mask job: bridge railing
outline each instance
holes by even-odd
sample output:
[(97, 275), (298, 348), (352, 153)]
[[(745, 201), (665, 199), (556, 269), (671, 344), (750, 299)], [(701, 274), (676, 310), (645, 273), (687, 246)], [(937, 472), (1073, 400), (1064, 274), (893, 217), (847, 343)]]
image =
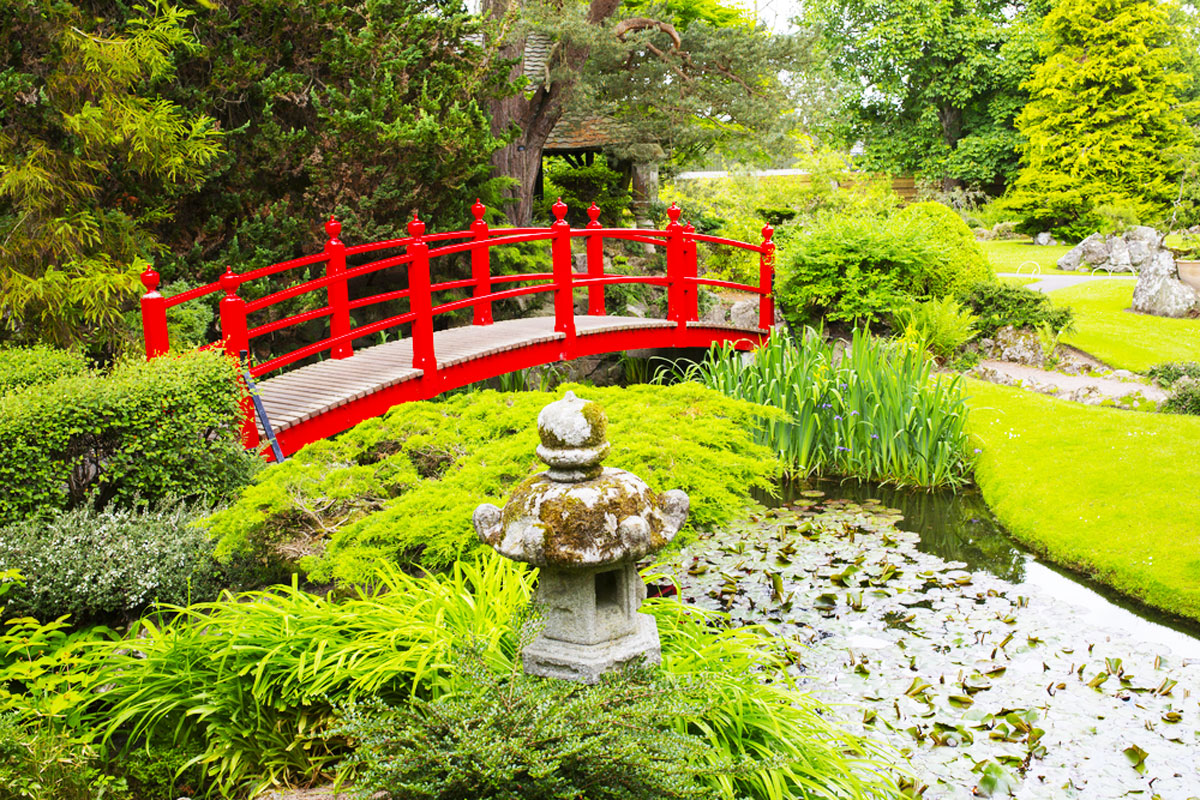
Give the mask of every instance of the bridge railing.
[[(604, 287), (625, 282), (666, 286), (668, 298), (668, 319), (681, 327), (698, 320), (698, 290), (700, 286), (725, 287), (759, 295), (759, 327), (770, 328), (774, 316), (772, 294), (775, 248), (771, 226), (763, 227), (761, 243), (754, 244), (695, 233), (693, 226), (679, 223), (680, 209), (672, 204), (665, 229), (604, 228), (598, 220), (600, 209), (592, 203), (586, 228), (573, 228), (564, 220), (568, 207), (559, 200), (552, 208), (556, 220), (547, 228), (490, 229), (484, 218), (487, 208), (478, 201), (471, 208), (474, 219), (468, 230), (426, 234), (426, 224), (415, 216), (407, 225), (408, 237), (348, 247), (340, 240), (342, 224), (333, 218), (324, 224), (328, 239), (322, 252), (238, 274), (229, 267), (217, 281), (167, 298), (157, 292), (160, 276), (150, 267), (140, 277), (147, 291), (141, 299), (147, 359), (169, 352), (168, 308), (223, 291), (219, 304), (221, 340), (206, 347), (221, 347), (235, 357), (248, 350), (252, 339), (328, 316), (329, 336), (250, 367), (251, 375), (258, 377), (305, 358), (326, 352), (335, 360), (352, 356), (355, 341), (403, 325), (410, 325), (414, 368), (433, 373), (438, 368), (432, 331), (434, 316), (472, 307), (474, 325), (491, 325), (493, 302), (543, 292), (554, 292), (555, 329), (571, 341), (575, 335), (574, 290), (587, 289), (589, 316), (606, 314)], [(700, 242), (758, 252), (760, 265), (758, 286), (698, 276), (697, 247)], [(635, 276), (604, 272), (603, 253), (605, 239), (631, 241), (666, 249), (666, 276)], [(550, 241), (551, 272), (492, 275), (490, 257), (492, 248), (532, 241)], [(324, 262), (325, 274), (248, 301), (238, 295), (240, 287), (251, 281)], [(350, 300), (349, 281), (377, 272), (402, 266), (408, 270), (408, 287)], [(250, 327), (250, 316), (296, 297), (324, 290), (324, 306)], [(471, 278), (431, 283), (431, 261), (460, 253), (470, 253)], [(351, 312), (365, 307), (407, 299), (409, 310), (362, 325), (353, 325)], [(586, 239), (586, 272), (575, 273), (571, 241), (578, 238)], [(404, 248), (402, 252), (348, 268), (346, 258)], [(469, 297), (434, 304), (434, 293), (471, 288)], [(528, 284), (511, 288), (495, 288), (513, 283)]]

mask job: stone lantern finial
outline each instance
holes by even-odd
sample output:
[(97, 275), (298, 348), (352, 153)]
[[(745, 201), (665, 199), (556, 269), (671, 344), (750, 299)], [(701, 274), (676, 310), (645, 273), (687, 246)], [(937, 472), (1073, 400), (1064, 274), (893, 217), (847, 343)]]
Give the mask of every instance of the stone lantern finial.
[(542, 634), (522, 652), (526, 672), (593, 683), (605, 672), (632, 661), (660, 663), (658, 636), (653, 617), (637, 612), (647, 593), (636, 568), (637, 560), (667, 545), (686, 520), (690, 500), (683, 491), (654, 492), (639, 478), (626, 471), (601, 466), (610, 449), (606, 437), (607, 419), (598, 405), (567, 392), (564, 398), (546, 406), (538, 416), (539, 444), (536, 455), (550, 467), (518, 486), (503, 509), (487, 503), (476, 508), (473, 520), (478, 537), (504, 556), (541, 567), (537, 596), (547, 622)]

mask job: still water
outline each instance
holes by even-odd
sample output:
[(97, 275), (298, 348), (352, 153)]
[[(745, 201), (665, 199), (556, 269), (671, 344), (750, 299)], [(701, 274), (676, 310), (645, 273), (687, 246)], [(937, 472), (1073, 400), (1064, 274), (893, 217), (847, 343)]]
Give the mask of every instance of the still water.
[(1045, 563), (1015, 542), (998, 522), (977, 490), (914, 491), (864, 482), (819, 480), (784, 484), (777, 499), (759, 498), (766, 506), (792, 502), (803, 491), (816, 489), (824, 492), (826, 497), (860, 503), (872, 498), (903, 513), (905, 519), (897, 527), (919, 534), (919, 549), (948, 561), (964, 561), (970, 570), (981, 570), (1018, 585), (1034, 586), (1078, 610), (1083, 618), (1101, 628), (1113, 630), (1153, 643), (1166, 645), (1181, 658), (1200, 660), (1200, 625), (1174, 619), (1089, 583), (1080, 576)]

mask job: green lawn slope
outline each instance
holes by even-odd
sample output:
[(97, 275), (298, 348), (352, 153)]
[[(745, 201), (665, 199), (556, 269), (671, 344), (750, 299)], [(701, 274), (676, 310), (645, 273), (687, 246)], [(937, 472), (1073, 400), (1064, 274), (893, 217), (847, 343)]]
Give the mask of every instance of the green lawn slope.
[(970, 429), (981, 450), (975, 476), (987, 502), (1014, 537), (1049, 560), (1072, 569), (1154, 607), (1200, 622), (1200, 417), (1143, 413), (1080, 405), (1025, 391), (968, 379)]
[(1079, 349), (1113, 367), (1142, 372), (1157, 364), (1168, 361), (1200, 361), (1200, 319), (1174, 319), (1136, 313), (1129, 310), (1135, 282), (1128, 280), (1096, 280), (1049, 292), (1049, 296), (1056, 304), (1070, 306), (1076, 313), (1075, 330), (1061, 338), (1063, 342)]
[(1044, 274), (1052, 272), (1061, 273), (1056, 264), (1057, 260), (1067, 253), (1072, 247), (1063, 245), (1047, 246), (1038, 246), (1027, 240), (991, 240), (979, 242), (995, 272), (1006, 273), (1016, 273), (1021, 266), (1020, 272), (1028, 274), (1032, 271), (1032, 266), (1027, 262), (1032, 262), (1040, 266), (1040, 273)]

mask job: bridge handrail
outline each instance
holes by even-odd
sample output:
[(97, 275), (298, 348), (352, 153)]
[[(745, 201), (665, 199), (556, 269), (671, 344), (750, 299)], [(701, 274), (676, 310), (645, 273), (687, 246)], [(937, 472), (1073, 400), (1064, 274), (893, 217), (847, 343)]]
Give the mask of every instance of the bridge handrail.
[[(147, 358), (169, 351), (166, 309), (223, 289), (225, 295), (219, 302), (222, 341), (207, 346), (220, 346), (235, 357), (249, 350), (250, 339), (329, 316), (329, 336), (254, 366), (250, 373), (256, 377), (326, 350), (334, 360), (353, 355), (353, 342), (395, 326), (412, 323), (413, 367), (429, 373), (438, 370), (433, 345), (433, 316), (473, 306), (475, 326), (492, 324), (491, 305), (503, 299), (554, 291), (555, 329), (572, 341), (575, 335), (573, 289), (587, 289), (589, 315), (605, 315), (604, 286), (634, 282), (667, 287), (668, 319), (681, 328), (698, 319), (698, 286), (707, 285), (748, 291), (760, 295), (760, 326), (767, 329), (773, 321), (774, 230), (765, 225), (761, 244), (755, 244), (696, 233), (692, 225), (679, 223), (680, 209), (672, 204), (665, 230), (605, 228), (598, 221), (600, 210), (594, 203), (587, 211), (591, 221), (583, 228), (573, 228), (564, 220), (568, 208), (559, 200), (552, 208), (556, 220), (547, 228), (489, 228), (484, 219), (487, 209), (478, 200), (471, 208), (474, 219), (468, 230), (425, 234), (425, 224), (414, 214), (406, 237), (348, 247), (340, 241), (341, 223), (331, 217), (324, 225), (329, 238), (321, 252), (236, 274), (230, 267), (217, 281), (167, 298), (157, 292), (160, 276), (151, 267), (140, 276), (147, 290), (141, 300)], [(760, 273), (758, 286), (700, 277), (697, 273), (697, 245), (702, 242), (760, 253)], [(666, 248), (666, 276), (633, 276), (603, 271), (603, 240), (616, 239)], [(532, 241), (550, 241), (552, 272), (491, 275), (490, 254), (493, 247)], [(326, 274), (247, 301), (238, 295), (239, 288), (249, 281), (317, 263), (326, 263)], [(348, 280), (397, 266), (407, 266), (408, 287), (349, 300)], [(321, 288), (327, 292), (325, 305), (249, 328), (247, 315)], [(472, 277), (431, 284), (430, 260), (458, 253), (470, 254)], [(364, 325), (351, 326), (350, 310), (407, 298), (409, 311)], [(347, 257), (403, 247), (405, 252), (348, 268)], [(575, 272), (571, 239), (585, 239), (586, 272)], [(433, 305), (431, 293), (471, 288), (472, 296)], [(495, 290), (493, 284), (527, 283), (515, 288)]]

